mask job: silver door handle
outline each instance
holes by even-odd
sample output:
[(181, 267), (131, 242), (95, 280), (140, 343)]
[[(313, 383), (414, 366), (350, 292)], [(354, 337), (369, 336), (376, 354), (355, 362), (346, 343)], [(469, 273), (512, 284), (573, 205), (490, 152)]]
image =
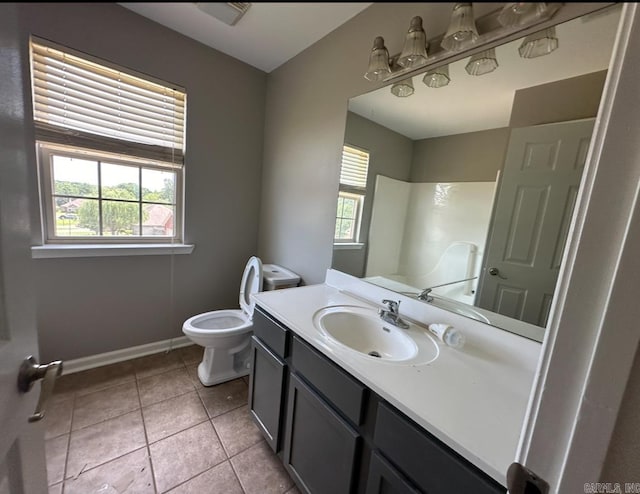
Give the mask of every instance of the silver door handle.
[(42, 380), (40, 394), (35, 412), (28, 418), (28, 422), (33, 422), (38, 421), (44, 418), (46, 404), (52, 394), (56, 378), (62, 373), (63, 365), (62, 361), (54, 361), (48, 364), (40, 365), (33, 356), (28, 356), (22, 363), (19, 370), (18, 379), (18, 389), (23, 393), (30, 391), (37, 380)]
[(488, 273), (492, 276), (497, 276), (502, 279), (507, 279), (505, 276), (501, 275), (499, 269), (495, 267), (491, 267), (488, 269)]

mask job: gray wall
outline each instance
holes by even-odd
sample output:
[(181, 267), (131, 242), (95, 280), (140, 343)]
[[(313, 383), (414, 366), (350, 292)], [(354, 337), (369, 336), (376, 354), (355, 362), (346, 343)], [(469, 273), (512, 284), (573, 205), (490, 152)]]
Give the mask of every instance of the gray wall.
[(620, 412), (618, 416), (611, 443), (601, 477), (601, 482), (640, 482), (640, 421), (639, 417), (640, 403), (640, 348), (636, 354), (629, 381), (623, 399)]
[[(208, 310), (238, 306), (239, 283), (246, 260), (257, 251), (257, 240), (266, 82), (266, 74), (114, 4), (99, 3), (57, 4), (24, 4), (18, 4), (21, 20), (21, 42), (27, 44), (29, 33), (185, 87), (187, 92), (186, 204), (185, 241), (197, 245), (192, 255), (86, 258), (33, 260), (38, 288), (38, 322), (42, 360), (71, 359), (180, 336), (182, 322), (189, 316)], [(34, 232), (34, 244), (39, 242), (38, 232)], [(36, 167), (33, 154), (29, 165)], [(37, 198), (31, 200), (37, 210)]]
[(342, 249), (334, 250), (333, 254), (332, 267), (341, 271), (360, 277), (364, 276), (364, 267), (374, 195), (376, 177), (380, 174), (388, 177), (408, 181), (410, 172), (413, 150), (413, 140), (349, 111), (347, 117), (344, 142), (369, 151), (369, 170), (367, 179), (366, 194), (363, 210), (360, 235), (360, 242), (365, 242), (365, 248), (346, 250)]
[(495, 181), (498, 170), (502, 169), (510, 133), (510, 129), (506, 127), (495, 129), (419, 140), (414, 142), (414, 154), (411, 175), (411, 182), (452, 182)]
[(550, 83), (515, 91), (513, 106), (510, 122), (510, 127), (521, 127), (593, 117), (597, 113), (606, 77), (607, 71), (605, 70)]

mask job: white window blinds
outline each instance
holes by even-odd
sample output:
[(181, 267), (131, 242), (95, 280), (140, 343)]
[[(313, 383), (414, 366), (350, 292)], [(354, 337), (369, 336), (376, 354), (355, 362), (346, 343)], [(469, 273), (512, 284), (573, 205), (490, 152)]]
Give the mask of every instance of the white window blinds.
[(340, 184), (363, 189), (366, 187), (369, 159), (369, 153), (349, 146), (343, 146), (341, 173), (340, 176)]
[(169, 159), (174, 162), (182, 160), (184, 147), (185, 107), (186, 96), (183, 91), (162, 85), (49, 46), (32, 41), (32, 65), (34, 112), (37, 138), (69, 144), (81, 145), (87, 140), (108, 151), (117, 150), (152, 158)]

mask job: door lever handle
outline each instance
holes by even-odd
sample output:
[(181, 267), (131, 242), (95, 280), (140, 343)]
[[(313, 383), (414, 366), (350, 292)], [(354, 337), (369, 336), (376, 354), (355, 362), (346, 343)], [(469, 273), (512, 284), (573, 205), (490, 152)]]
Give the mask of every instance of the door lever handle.
[(30, 391), (36, 381), (42, 380), (40, 393), (36, 409), (32, 415), (28, 418), (28, 422), (33, 422), (38, 421), (44, 418), (45, 411), (45, 407), (52, 394), (56, 378), (62, 373), (63, 367), (62, 361), (54, 361), (48, 364), (40, 365), (33, 356), (29, 356), (21, 364), (18, 375), (18, 389), (23, 393)]

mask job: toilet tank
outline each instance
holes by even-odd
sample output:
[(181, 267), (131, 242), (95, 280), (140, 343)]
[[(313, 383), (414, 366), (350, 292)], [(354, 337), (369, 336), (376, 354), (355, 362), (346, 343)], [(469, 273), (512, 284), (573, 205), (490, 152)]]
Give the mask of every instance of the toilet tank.
[(295, 287), (300, 283), (300, 276), (281, 266), (274, 264), (263, 264), (263, 291), (269, 291), (279, 289)]

